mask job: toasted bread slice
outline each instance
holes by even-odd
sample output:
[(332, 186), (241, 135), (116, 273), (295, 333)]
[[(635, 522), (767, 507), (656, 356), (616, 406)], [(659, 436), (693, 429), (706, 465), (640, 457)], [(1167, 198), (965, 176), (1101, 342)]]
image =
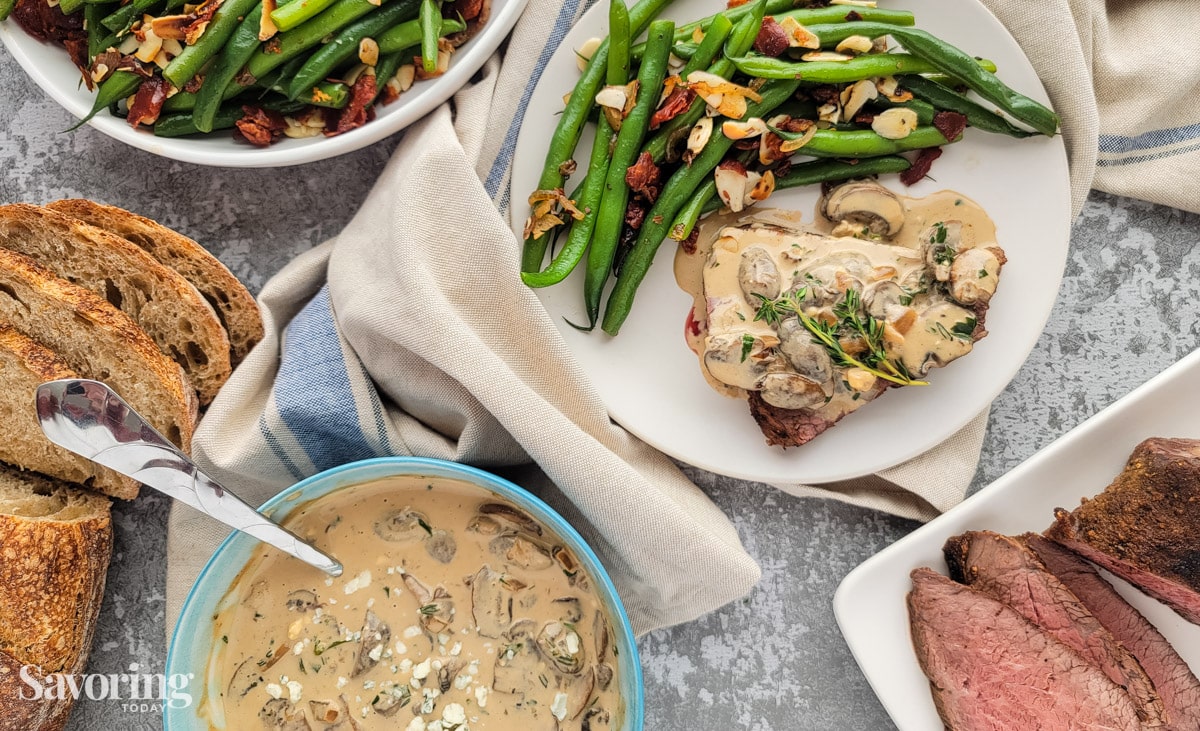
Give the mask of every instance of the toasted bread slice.
[(120, 497), (137, 495), (138, 489), (136, 482), (55, 445), (44, 436), (39, 426), (34, 401), (35, 391), (40, 384), (51, 380), (80, 377), (62, 359), (44, 346), (6, 326), (0, 326), (0, 423), (4, 424), (4, 436), (0, 440), (0, 460), (24, 469), (37, 471), (62, 480), (84, 484), (104, 493)]
[(58, 731), (64, 727), (72, 705), (72, 697), (33, 700), (21, 671), (39, 681), (51, 673), (76, 674), (83, 672), (92, 643), (97, 617), (102, 601), (113, 540), (109, 500), (36, 475), (0, 465), (0, 573), (0, 729), (35, 729), (39, 731)]
[(227, 331), (231, 347), (231, 362), (235, 367), (262, 338), (264, 333), (260, 310), (252, 295), (220, 261), (195, 241), (154, 221), (117, 207), (105, 205), (84, 199), (68, 199), (49, 203), (46, 207), (73, 217), (121, 237), (140, 247), (161, 263), (177, 271), (201, 293), (213, 308)]
[(197, 410), (195, 393), (179, 365), (166, 356), (141, 328), (124, 313), (89, 291), (57, 277), (28, 257), (0, 247), (0, 321), (51, 349), (72, 369), (84, 377), (104, 381), (120, 394), (158, 430), (185, 451), (189, 451)]
[(216, 314), (196, 289), (180, 275), (124, 239), (60, 213), (32, 205), (16, 204), (0, 207), (0, 246), (31, 257), (60, 277), (94, 292), (125, 312), (144, 329), (164, 352), (182, 366), (195, 387), (202, 403), (209, 403), (230, 373), (229, 340)]

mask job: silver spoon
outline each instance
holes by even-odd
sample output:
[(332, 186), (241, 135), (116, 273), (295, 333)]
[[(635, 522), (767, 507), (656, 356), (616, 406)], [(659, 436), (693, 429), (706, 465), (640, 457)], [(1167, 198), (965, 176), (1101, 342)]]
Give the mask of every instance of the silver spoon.
[(344, 568), (339, 562), (318, 550), (258, 512), (207, 475), (104, 383), (83, 379), (66, 379), (43, 383), (37, 388), (36, 405), (41, 428), (49, 440), (68, 450), (138, 481), (194, 508), (235, 529), (246, 533), (334, 577), (340, 576)]

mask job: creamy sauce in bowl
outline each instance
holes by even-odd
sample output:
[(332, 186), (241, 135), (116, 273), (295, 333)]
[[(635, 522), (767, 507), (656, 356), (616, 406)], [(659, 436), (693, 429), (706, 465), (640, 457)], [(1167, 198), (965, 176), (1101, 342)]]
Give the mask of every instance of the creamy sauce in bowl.
[(205, 711), (214, 727), (242, 731), (281, 729), (292, 731), (373, 731), (565, 730), (596, 731), (621, 728), (623, 709), (612, 625), (590, 578), (560, 538), (515, 505), (475, 485), (452, 479), (404, 475), (348, 487), (294, 509), (283, 525), (345, 563), (345, 574), (335, 579), (266, 547), (257, 550), (217, 609)]

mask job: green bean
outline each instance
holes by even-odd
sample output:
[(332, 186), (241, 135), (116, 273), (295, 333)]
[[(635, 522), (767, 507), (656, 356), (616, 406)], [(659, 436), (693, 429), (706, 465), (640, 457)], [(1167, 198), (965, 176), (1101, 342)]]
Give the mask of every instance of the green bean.
[(918, 76), (905, 76), (900, 81), (902, 88), (909, 90), (918, 100), (922, 100), (940, 109), (959, 113), (964, 115), (971, 126), (985, 131), (1007, 135), (1018, 138), (1032, 136), (1032, 132), (1017, 127), (999, 115), (967, 98), (931, 80)]
[(177, 88), (183, 88), (199, 71), (208, 60), (218, 54), (249, 12), (259, 5), (259, 0), (224, 0), (219, 6), (205, 30), (195, 43), (186, 46), (180, 54), (170, 61), (161, 74)]
[(426, 73), (436, 72), (438, 56), (438, 40), (441, 35), (441, 12), (439, 4), (436, 0), (421, 0), (419, 19), (422, 31), (421, 38), (421, 53), (422, 65)]
[[(403, 51), (418, 46), (421, 42), (421, 29), (420, 20), (417, 19), (398, 24), (385, 32), (375, 37), (381, 55)], [(455, 18), (442, 18), (442, 33), (443, 37), (465, 30), (466, 24)]]
[(160, 4), (161, 0), (135, 0), (121, 7), (101, 20), (101, 24), (110, 30), (119, 32), (128, 28), (131, 23), (140, 18), (142, 14), (152, 10)]
[(287, 87), (291, 80), (308, 59), (304, 56), (297, 56), (273, 70), (265, 77), (255, 81), (255, 87), (261, 89), (260, 98), (270, 93), (275, 93), (286, 95)]
[(1059, 118), (1052, 110), (1010, 88), (993, 74), (981, 68), (973, 57), (927, 32), (912, 28), (896, 27), (874, 22), (858, 22), (851, 24), (809, 26), (809, 30), (818, 36), (824, 45), (836, 44), (850, 35), (859, 34), (872, 37), (891, 35), (910, 53), (930, 63), (934, 70), (957, 77), (973, 91), (999, 107), (1013, 117), (1045, 135), (1052, 136), (1058, 132)]
[(622, 230), (630, 192), (626, 179), (627, 173), (638, 157), (650, 119), (658, 103), (667, 68), (675, 23), (668, 21), (655, 21), (650, 26), (648, 38), (649, 45), (638, 74), (638, 94), (634, 107), (621, 124), (614, 144), (590, 247), (587, 253), (587, 266), (584, 287), (585, 304), (590, 326), (598, 320), (604, 287), (611, 272)]
[(959, 140), (948, 141), (934, 126), (916, 127), (907, 137), (893, 140), (883, 137), (870, 130), (818, 130), (809, 142), (799, 149), (798, 154), (816, 157), (855, 158), (865, 158), (945, 145)]
[(257, 104), (264, 110), (277, 112), (282, 115), (289, 116), (293, 115), (310, 108), (310, 105), (301, 101), (292, 101), (285, 98), (277, 96)]
[[(691, 196), (724, 158), (734, 141), (722, 135), (714, 135), (690, 165), (680, 167), (668, 180), (654, 205), (648, 213), (632, 248), (625, 258), (615, 285), (609, 297), (601, 329), (615, 336), (629, 314), (638, 287), (649, 270), (655, 255), (676, 216)], [(796, 80), (770, 81), (759, 90), (762, 101), (748, 104), (747, 117), (765, 117), (791, 97), (800, 85)]]
[(356, 55), (363, 38), (375, 36), (411, 17), (411, 4), (397, 3), (382, 8), (346, 26), (335, 35), (333, 39), (314, 52), (288, 83), (286, 95), (291, 99), (295, 99), (325, 78), (340, 64)]
[[(608, 42), (605, 38), (594, 52), (583, 74), (576, 84), (561, 114), (551, 139), (538, 185), (538, 190), (552, 190), (562, 188), (566, 177), (564, 173), (577, 145), (594, 103), (594, 98), (603, 80), (607, 66)], [(629, 9), (631, 37), (637, 37), (671, 0), (640, 0)], [(544, 234), (538, 237), (525, 239), (522, 257), (522, 271), (539, 271), (550, 238)]]
[(69, 129), (73, 130), (87, 122), (101, 110), (106, 108), (135, 93), (145, 78), (130, 71), (118, 69), (98, 86), (93, 106), (89, 113)]
[(292, 3), (278, 7), (270, 13), (270, 18), (280, 32), (285, 32), (316, 16), (333, 4), (337, 0), (298, 0)]
[(84, 8), (84, 15), (88, 44), (88, 59), (93, 59), (109, 47), (115, 45), (117, 41), (115, 34), (108, 33), (106, 28), (100, 23), (108, 10), (103, 6), (94, 4), (87, 4)]
[[(779, 21), (787, 17), (795, 18), (802, 25), (817, 24), (828, 24), (846, 22), (850, 13), (854, 12), (863, 20), (880, 22), (900, 26), (912, 26), (915, 22), (914, 14), (908, 11), (846, 6), (835, 6), (815, 8), (795, 8), (795, 0), (769, 0), (764, 11)], [(675, 36), (675, 42), (684, 41), (691, 38), (696, 28), (702, 28), (706, 33), (714, 17), (723, 16), (735, 23), (751, 12), (748, 3), (678, 27)], [(639, 60), (644, 52), (645, 43), (634, 46), (632, 55)]]
[(350, 95), (349, 87), (345, 83), (324, 81), (315, 85), (299, 100), (315, 106), (339, 109), (344, 108), (349, 101)]
[(723, 15), (718, 15), (711, 24), (701, 43), (696, 45), (694, 52), (686, 58), (687, 62), (679, 74), (684, 80), (693, 71), (707, 69), (717, 58), (734, 28), (733, 23)]
[[(530, 287), (544, 287), (562, 281), (581, 261), (593, 236), (610, 165), (614, 133), (606, 115), (601, 113), (598, 119), (586, 175), (581, 185), (570, 197), (585, 215), (571, 224), (567, 242), (544, 271), (536, 272), (521, 272), (522, 280)], [(628, 9), (622, 0), (612, 0), (609, 7), (609, 48), (606, 71), (606, 84), (611, 85), (624, 85), (628, 79), (630, 34)], [(594, 327), (594, 319), (587, 329)]]
[[(366, 15), (381, 9), (367, 0), (338, 0), (335, 4), (322, 13), (287, 32), (279, 34), (269, 45), (265, 45), (252, 55), (245, 68), (252, 78), (260, 78), (281, 64), (321, 43), (324, 38)], [(407, 8), (414, 17), (417, 13), (419, 0), (382, 0), (382, 6), (394, 2)]]
[(59, 9), (64, 15), (69, 15), (81, 9), (84, 4), (83, 0), (60, 0)]
[[(669, 121), (646, 144), (644, 151), (649, 152), (656, 163), (660, 163), (665, 158), (672, 141), (695, 124), (704, 113), (706, 105), (703, 99), (695, 98), (688, 110)], [(751, 8), (731, 30), (725, 44), (725, 56), (745, 54), (752, 46), (761, 26), (762, 20), (769, 5), (769, 0), (757, 0), (749, 5), (739, 6)], [(708, 67), (708, 72), (726, 79), (730, 78), (735, 68), (728, 58), (721, 58)], [(698, 54), (684, 68), (684, 79), (693, 70), (698, 70), (703, 57)]]
[[(160, 116), (153, 128), (154, 135), (161, 137), (179, 137), (202, 133), (195, 125), (191, 114), (187, 112)], [(237, 121), (245, 115), (240, 106), (235, 105), (221, 108), (214, 116), (210, 130), (217, 129), (228, 129), (234, 127)]]
[(774, 79), (798, 79), (808, 83), (826, 84), (851, 82), (874, 77), (902, 74), (918, 74), (937, 70), (936, 66), (921, 58), (904, 53), (865, 54), (847, 61), (793, 61), (765, 56), (744, 56), (730, 58), (739, 71), (754, 77)]
[(937, 109), (931, 104), (918, 98), (900, 102), (893, 101), (882, 95), (868, 102), (866, 106), (873, 109), (883, 110), (900, 107), (910, 109), (918, 114), (918, 125), (932, 125)]
[(16, 0), (0, 0), (0, 21), (6, 20), (15, 8)]
[(689, 237), (700, 217), (705, 213), (705, 209), (710, 200), (715, 199), (719, 202), (716, 185), (715, 178), (710, 176), (696, 190), (677, 214), (669, 230), (668, 236), (678, 241), (684, 241)]
[(242, 88), (232, 83), (234, 79), (261, 44), (258, 37), (261, 27), (262, 4), (260, 3), (249, 11), (230, 37), (206, 74), (193, 106), (193, 123), (202, 132), (211, 132), (219, 108), (231, 86), (237, 92)]

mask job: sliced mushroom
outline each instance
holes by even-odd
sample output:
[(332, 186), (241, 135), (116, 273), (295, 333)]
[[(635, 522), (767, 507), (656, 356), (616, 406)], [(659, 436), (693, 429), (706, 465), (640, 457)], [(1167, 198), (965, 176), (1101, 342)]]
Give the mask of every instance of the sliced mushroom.
[(356, 677), (373, 667), (379, 662), (382, 652), (389, 642), (391, 635), (390, 628), (372, 611), (368, 609), (365, 615), (364, 623), (360, 633), (360, 642), (351, 677)]
[(598, 663), (594, 669), (596, 679), (597, 687), (602, 691), (607, 689), (611, 683), (615, 674), (613, 667), (607, 663)]
[(738, 280), (746, 301), (755, 306), (759, 305), (765, 300), (773, 300), (779, 297), (781, 286), (779, 269), (771, 255), (761, 246), (753, 246), (742, 252), (739, 262)]
[(453, 561), (457, 548), (456, 542), (451, 534), (443, 529), (434, 530), (432, 534), (425, 544), (426, 552), (439, 563), (448, 564)]
[(833, 363), (828, 351), (825, 347), (813, 341), (812, 335), (796, 316), (781, 321), (778, 327), (780, 341), (779, 350), (786, 358), (789, 364), (800, 374), (822, 385), (828, 395), (831, 389), (833, 378)]
[(828, 399), (823, 385), (803, 375), (787, 372), (778, 372), (765, 375), (757, 385), (763, 400), (772, 405), (784, 409), (815, 409), (825, 404)]
[(429, 603), (432, 600), (433, 592), (412, 574), (407, 572), (403, 574), (402, 581), (413, 594), (421, 605)]
[(443, 586), (438, 586), (434, 590), (430, 601), (420, 607), (420, 617), (418, 621), (422, 628), (435, 635), (448, 629), (452, 624), (455, 611), (453, 599)]
[(559, 618), (563, 621), (574, 624), (581, 621), (583, 614), (580, 600), (577, 597), (569, 596), (553, 600), (554, 607), (560, 612)]
[(905, 218), (905, 208), (898, 196), (876, 183), (864, 181), (854, 181), (834, 187), (822, 200), (820, 206), (821, 213), (832, 222), (850, 221), (864, 226), (877, 236), (893, 237), (902, 229)]
[(543, 535), (543, 529), (532, 517), (514, 507), (501, 503), (485, 503), (479, 507), (480, 513), (506, 521), (526, 532), (539, 536)]
[(489, 544), (489, 549), (493, 554), (503, 558), (511, 564), (526, 570), (542, 570), (553, 566), (553, 561), (547, 551), (526, 537), (516, 534), (505, 534), (493, 539)]
[(545, 624), (537, 635), (536, 642), (539, 653), (558, 671), (565, 674), (578, 674), (583, 667), (585, 654), (581, 639), (576, 631), (562, 622), (554, 621)]
[(747, 389), (753, 389), (760, 378), (766, 374), (772, 360), (767, 345), (762, 337), (742, 332), (710, 334), (705, 340), (704, 361), (709, 373), (719, 381), (734, 386)]
[(866, 289), (863, 295), (863, 301), (866, 307), (867, 314), (876, 319), (881, 320), (886, 319), (889, 307), (902, 304), (905, 294), (903, 288), (893, 280), (884, 280), (873, 284)]
[(296, 590), (288, 593), (285, 605), (287, 610), (302, 613), (308, 611), (317, 605), (318, 601), (318, 597), (312, 591), (304, 590)]
[(609, 731), (611, 728), (611, 714), (605, 708), (590, 708), (584, 715), (581, 724), (581, 731)]
[(483, 535), (496, 535), (501, 531), (501, 527), (498, 521), (490, 517), (483, 515), (479, 515), (472, 518), (467, 525), (467, 531)]
[(302, 710), (298, 709), (289, 700), (282, 698), (270, 700), (263, 706), (258, 715), (266, 728), (281, 731), (312, 731), (311, 726), (308, 722)]
[(371, 708), (384, 717), (390, 717), (411, 702), (411, 690), (407, 684), (400, 684), (390, 683), (383, 686), (371, 704)]
[(571, 585), (576, 584), (576, 578), (579, 574), (580, 567), (577, 560), (569, 550), (562, 546), (555, 546), (550, 553), (564, 573), (570, 580)]
[[(532, 636), (523, 632), (511, 638), (509, 643), (499, 648), (493, 673), (493, 690), (511, 694), (524, 694), (525, 690), (539, 683), (538, 677), (542, 667)], [(532, 622), (525, 620), (516, 624), (513, 629), (517, 630), (519, 626), (532, 628)]]
[(959, 303), (969, 305), (988, 302), (996, 290), (1002, 262), (992, 248), (970, 248), (960, 252), (955, 258), (949, 272), (950, 296)]
[(322, 731), (357, 731), (357, 727), (350, 713), (345, 696), (339, 696), (338, 700), (317, 700), (309, 701), (309, 707), (312, 717), (320, 726)]
[(473, 620), (479, 634), (484, 637), (499, 638), (512, 624), (512, 599), (513, 589), (511, 585), (505, 583), (505, 576), (485, 565), (470, 579)]
[(923, 232), (919, 238), (923, 245), (926, 264), (937, 281), (944, 282), (950, 278), (950, 270), (962, 247), (961, 229), (961, 221), (951, 220), (934, 223)]
[(407, 508), (403, 508), (389, 513), (375, 522), (373, 528), (375, 533), (384, 540), (402, 543), (414, 542), (427, 538), (431, 532), (427, 518), (424, 514)]
[(567, 698), (565, 719), (576, 719), (587, 706), (595, 687), (595, 678), (593, 669), (589, 667), (583, 672), (577, 675), (560, 676), (558, 686), (560, 690), (566, 694)]

